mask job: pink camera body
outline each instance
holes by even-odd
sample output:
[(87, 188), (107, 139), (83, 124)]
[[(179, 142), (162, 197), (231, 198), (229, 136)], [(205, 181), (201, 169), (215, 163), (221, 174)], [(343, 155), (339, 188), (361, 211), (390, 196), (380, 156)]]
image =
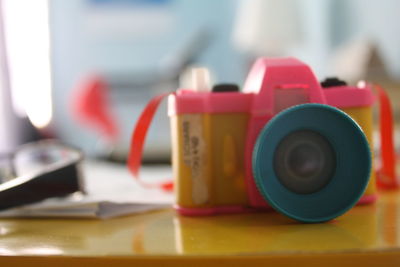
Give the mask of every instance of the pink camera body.
[[(251, 209), (270, 210), (270, 205), (262, 195), (255, 181), (253, 172), (254, 148), (262, 130), (276, 115), (291, 107), (308, 103), (315, 103), (331, 106), (341, 110), (354, 119), (362, 129), (372, 148), (372, 113), (371, 108), (375, 100), (369, 84), (363, 84), (357, 87), (343, 84), (332, 84), (327, 88), (322, 87), (309, 67), (295, 58), (261, 58), (256, 61), (249, 74), (242, 92), (196, 92), (190, 89), (180, 90), (169, 96), (168, 114), (171, 118), (173, 158), (173, 165), (177, 198), (176, 209), (183, 215), (206, 215), (222, 213), (242, 212)], [(363, 196), (358, 203), (368, 203), (375, 201), (375, 175), (372, 171), (369, 184)]]
[[(319, 103), (333, 106), (340, 109), (366, 106), (369, 107), (374, 103), (374, 97), (370, 87), (366, 84), (362, 87), (343, 86), (331, 87), (324, 91), (312, 71), (308, 66), (294, 58), (286, 58), (272, 59), (260, 58), (254, 65), (251, 70), (243, 90), (244, 93), (253, 93), (254, 97), (249, 111), (250, 117), (246, 142), (245, 158), (247, 191), (250, 205), (259, 208), (264, 208), (269, 206), (260, 194), (254, 182), (252, 168), (252, 154), (256, 140), (261, 130), (270, 119), (283, 110), (295, 105), (307, 103)], [(299, 94), (294, 94), (293, 90), (303, 91)], [(291, 90), (286, 94), (283, 92), (286, 90)], [(374, 200), (374, 198), (369, 197), (368, 200)], [(363, 202), (368, 202), (367, 198)], [(279, 93), (276, 91), (283, 91)]]

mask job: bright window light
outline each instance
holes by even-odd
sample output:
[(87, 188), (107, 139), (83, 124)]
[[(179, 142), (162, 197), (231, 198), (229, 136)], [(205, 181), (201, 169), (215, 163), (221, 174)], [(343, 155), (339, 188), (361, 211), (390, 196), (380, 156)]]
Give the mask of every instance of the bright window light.
[(4, 31), (10, 77), (10, 82), (14, 109), (19, 116), (28, 116), (33, 125), (39, 128), (47, 126), (51, 120), (52, 114), (51, 89), (50, 54), (49, 31), (49, 8), (48, 0), (37, 0), (33, 1), (19, 0), (3, 0)]

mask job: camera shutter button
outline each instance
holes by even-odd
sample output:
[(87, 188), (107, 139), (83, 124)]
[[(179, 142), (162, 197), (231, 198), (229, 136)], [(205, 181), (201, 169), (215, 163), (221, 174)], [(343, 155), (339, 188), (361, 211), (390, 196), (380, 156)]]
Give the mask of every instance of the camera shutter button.
[(327, 88), (339, 86), (345, 86), (348, 84), (344, 81), (339, 79), (340, 78), (334, 77), (329, 77), (327, 78), (321, 82), (321, 86), (324, 88)]
[(212, 92), (239, 92), (239, 88), (238, 85), (234, 84), (218, 84), (214, 86), (213, 85)]

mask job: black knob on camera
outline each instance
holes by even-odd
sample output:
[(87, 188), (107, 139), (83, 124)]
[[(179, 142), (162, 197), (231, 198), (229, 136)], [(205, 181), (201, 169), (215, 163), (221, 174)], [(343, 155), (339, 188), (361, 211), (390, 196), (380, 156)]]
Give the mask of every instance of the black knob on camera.
[(212, 92), (239, 92), (239, 88), (238, 85), (234, 84), (216, 84), (218, 85), (214, 85), (212, 89)]
[(321, 82), (321, 86), (324, 88), (334, 87), (339, 86), (345, 86), (348, 84), (344, 81), (339, 79), (340, 78), (334, 77), (329, 77), (327, 78)]

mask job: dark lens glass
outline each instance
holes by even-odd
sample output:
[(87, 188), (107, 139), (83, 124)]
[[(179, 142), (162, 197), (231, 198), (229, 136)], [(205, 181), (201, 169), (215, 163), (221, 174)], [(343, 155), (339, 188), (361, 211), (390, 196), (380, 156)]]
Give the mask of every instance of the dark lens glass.
[(308, 194), (316, 192), (322, 189), (331, 179), (334, 173), (336, 165), (336, 158), (334, 150), (328, 140), (319, 133), (309, 130), (299, 130), (291, 133), (284, 137), (275, 151), (274, 158), (274, 169), (280, 182), (291, 191), (301, 194)]

